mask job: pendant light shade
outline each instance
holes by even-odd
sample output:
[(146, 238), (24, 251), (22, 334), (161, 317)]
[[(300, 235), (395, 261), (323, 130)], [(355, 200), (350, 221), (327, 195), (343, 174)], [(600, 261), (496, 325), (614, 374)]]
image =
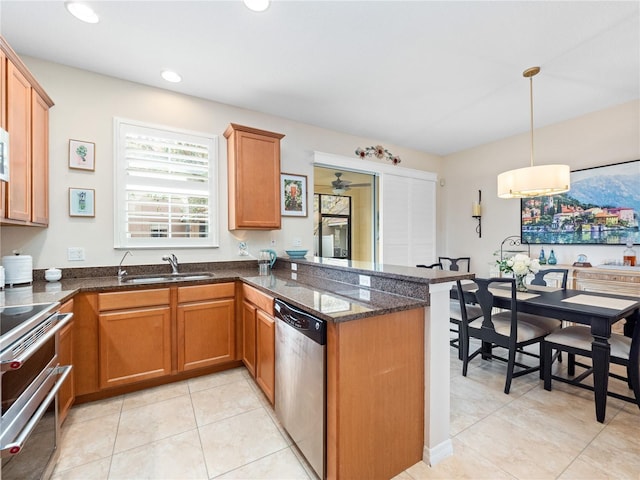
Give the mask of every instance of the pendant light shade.
[(499, 174), (497, 178), (497, 192), (499, 198), (522, 198), (546, 195), (553, 195), (570, 191), (570, 166), (558, 164), (534, 166), (533, 117), (533, 96), (532, 77), (541, 71), (539, 67), (533, 67), (523, 71), (523, 76), (530, 79), (530, 109), (531, 131), (531, 154), (529, 167), (512, 170)]

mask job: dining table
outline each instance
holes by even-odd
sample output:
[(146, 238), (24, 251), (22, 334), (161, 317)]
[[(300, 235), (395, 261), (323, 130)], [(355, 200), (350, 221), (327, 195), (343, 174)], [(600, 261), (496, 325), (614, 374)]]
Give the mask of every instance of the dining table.
[[(597, 420), (602, 423), (605, 417), (608, 386), (610, 355), (610, 345), (608, 340), (611, 336), (613, 324), (625, 318), (624, 331), (625, 336), (631, 337), (636, 323), (640, 321), (640, 297), (607, 293), (549, 287), (550, 286), (528, 285), (528, 292), (516, 292), (516, 302), (518, 311), (531, 314), (539, 315), (590, 326), (592, 337), (593, 382)], [(494, 306), (508, 310), (511, 306), (511, 289), (497, 287), (489, 289), (494, 295)], [(473, 293), (475, 284), (470, 283), (463, 286), (464, 294)], [(452, 299), (458, 294), (452, 293)]]

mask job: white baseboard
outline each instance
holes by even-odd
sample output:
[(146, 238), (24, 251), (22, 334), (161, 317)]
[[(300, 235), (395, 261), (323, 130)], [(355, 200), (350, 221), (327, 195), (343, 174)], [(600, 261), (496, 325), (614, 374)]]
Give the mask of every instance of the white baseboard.
[(425, 445), (423, 449), (423, 460), (427, 465), (431, 466), (435, 465), (446, 458), (453, 455), (453, 447), (451, 439), (447, 439), (446, 441), (442, 442), (434, 447), (433, 448), (429, 448)]

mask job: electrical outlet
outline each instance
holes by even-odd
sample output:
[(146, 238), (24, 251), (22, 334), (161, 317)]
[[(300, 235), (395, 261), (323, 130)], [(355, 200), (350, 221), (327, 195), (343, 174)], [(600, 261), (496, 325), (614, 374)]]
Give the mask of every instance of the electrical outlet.
[(83, 247), (68, 247), (68, 261), (84, 261), (85, 259), (85, 251)]
[(297, 273), (293, 272), (291, 274), (291, 279), (293, 280), (297, 280)]
[(370, 301), (370, 291), (366, 289), (359, 289), (359, 299), (361, 300)]
[(367, 287), (371, 287), (371, 283), (370, 276), (364, 275), (359, 275), (359, 285)]
[(294, 237), (292, 243), (294, 247), (300, 247), (302, 246), (302, 242), (301, 238), (297, 237)]
[(297, 271), (297, 264), (295, 263), (291, 263), (291, 270), (296, 271)]

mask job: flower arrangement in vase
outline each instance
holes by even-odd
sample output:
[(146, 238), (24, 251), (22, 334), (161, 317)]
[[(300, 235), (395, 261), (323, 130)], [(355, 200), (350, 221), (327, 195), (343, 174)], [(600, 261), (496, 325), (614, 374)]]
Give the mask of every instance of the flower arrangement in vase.
[(527, 289), (525, 282), (526, 276), (531, 273), (536, 274), (540, 269), (540, 264), (538, 259), (532, 259), (528, 256), (524, 254), (516, 254), (516, 255), (507, 259), (497, 260), (497, 263), (501, 272), (513, 274), (516, 281), (516, 290), (526, 293)]

